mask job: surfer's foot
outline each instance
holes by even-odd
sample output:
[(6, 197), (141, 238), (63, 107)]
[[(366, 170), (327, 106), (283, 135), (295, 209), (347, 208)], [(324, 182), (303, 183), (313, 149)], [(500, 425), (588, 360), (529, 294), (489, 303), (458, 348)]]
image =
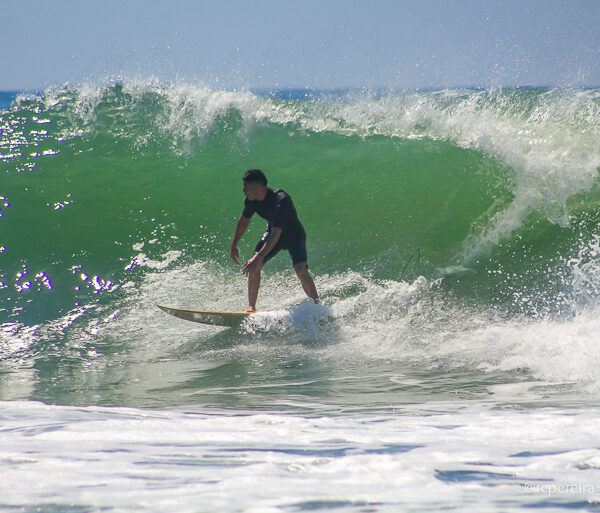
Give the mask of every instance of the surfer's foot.
[(319, 304), (320, 302), (319, 298), (313, 298), (314, 304)]
[(255, 313), (256, 311), (255, 307), (251, 306), (249, 306), (246, 312), (249, 313)]

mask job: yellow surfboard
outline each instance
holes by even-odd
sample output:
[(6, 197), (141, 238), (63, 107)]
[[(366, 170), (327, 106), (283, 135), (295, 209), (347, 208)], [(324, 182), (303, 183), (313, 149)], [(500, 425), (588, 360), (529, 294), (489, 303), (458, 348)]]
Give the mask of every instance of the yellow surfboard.
[(214, 311), (194, 310), (173, 308), (157, 305), (160, 309), (169, 314), (182, 319), (194, 322), (218, 326), (233, 327), (240, 325), (251, 313), (247, 312), (232, 312)]

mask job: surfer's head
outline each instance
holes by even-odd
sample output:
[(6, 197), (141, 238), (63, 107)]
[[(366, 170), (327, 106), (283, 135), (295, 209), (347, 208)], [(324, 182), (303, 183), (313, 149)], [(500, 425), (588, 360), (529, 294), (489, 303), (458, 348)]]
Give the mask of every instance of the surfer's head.
[(261, 170), (257, 169), (251, 169), (246, 171), (243, 177), (243, 181), (246, 183), (259, 183), (263, 185), (263, 186), (267, 186), (267, 178)]
[(263, 200), (266, 193), (267, 179), (263, 172), (258, 169), (253, 169), (246, 171), (243, 177), (244, 186), (243, 191), (249, 200)]

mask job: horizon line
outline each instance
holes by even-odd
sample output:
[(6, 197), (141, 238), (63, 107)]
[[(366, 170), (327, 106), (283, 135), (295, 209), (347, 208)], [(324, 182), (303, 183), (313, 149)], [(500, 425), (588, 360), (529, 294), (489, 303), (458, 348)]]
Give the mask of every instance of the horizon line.
[[(449, 90), (474, 90), (479, 91), (505, 89), (561, 89), (565, 90), (576, 89), (580, 90), (595, 89), (600, 89), (600, 85), (581, 85), (529, 84), (519, 85), (515, 84), (499, 85), (464, 85), (416, 86), (412, 87), (394, 86), (326, 86), (322, 87), (300, 86), (282, 86), (278, 85), (268, 86), (230, 87), (215, 87), (210, 85), (199, 83), (198, 86), (207, 87), (216, 91), (220, 90), (224, 91), (241, 92), (247, 91), (258, 94), (265, 93), (290, 92), (337, 92), (362, 91), (426, 92), (431, 92)], [(0, 88), (0, 94), (42, 94), (47, 91), (62, 89), (75, 89), (87, 84), (83, 83), (75, 85), (66, 83), (62, 85), (49, 86), (42, 88), (4, 89)], [(127, 81), (116, 80), (110, 83), (100, 84), (93, 84), (99, 87), (112, 87), (121, 85)], [(167, 87), (179, 85), (175, 83), (163, 82), (158, 85)], [(192, 83), (184, 82), (180, 85), (195, 85)]]

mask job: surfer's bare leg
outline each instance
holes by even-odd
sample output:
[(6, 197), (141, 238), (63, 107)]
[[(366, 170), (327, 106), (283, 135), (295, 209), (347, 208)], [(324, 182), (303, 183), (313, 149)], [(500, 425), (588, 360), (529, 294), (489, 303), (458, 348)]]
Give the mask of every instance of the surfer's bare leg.
[(252, 312), (256, 312), (256, 304), (259, 290), (260, 286), (261, 276), (261, 270), (252, 275), (248, 275), (248, 296), (249, 306), (247, 311)]
[(308, 271), (308, 267), (306, 262), (302, 262), (294, 265), (294, 269), (297, 275), (301, 282), (303, 288), (308, 297), (312, 299), (316, 303), (318, 303), (318, 293), (315, 285), (313, 280)]

